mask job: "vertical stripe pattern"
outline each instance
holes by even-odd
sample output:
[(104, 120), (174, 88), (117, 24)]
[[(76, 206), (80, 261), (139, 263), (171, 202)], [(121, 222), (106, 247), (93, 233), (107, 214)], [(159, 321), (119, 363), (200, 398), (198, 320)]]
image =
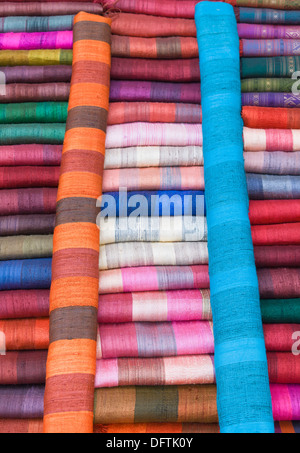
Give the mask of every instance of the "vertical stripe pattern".
[(44, 431), (48, 433), (93, 433), (93, 415), (94, 383), (96, 363), (96, 334), (98, 299), (98, 288), (99, 232), (96, 223), (96, 200), (101, 195), (103, 166), (105, 150), (105, 138), (109, 96), (110, 63), (111, 59), (110, 42), (110, 19), (79, 12), (74, 21), (73, 70), (65, 138), (62, 155), (61, 171), (57, 199), (59, 213), (54, 234), (52, 282), (50, 296), (50, 342), (48, 358), (45, 400)]

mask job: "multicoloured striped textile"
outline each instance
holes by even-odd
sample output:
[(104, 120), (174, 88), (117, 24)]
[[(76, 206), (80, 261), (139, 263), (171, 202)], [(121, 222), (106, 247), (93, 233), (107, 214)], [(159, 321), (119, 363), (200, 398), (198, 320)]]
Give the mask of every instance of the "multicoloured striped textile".
[(41, 2), (25, 1), (10, 2), (1, 0), (0, 5), (0, 17), (19, 16), (48, 16), (71, 15), (77, 14), (82, 11), (93, 14), (101, 14), (103, 10), (102, 6), (98, 3), (77, 0), (70, 2), (45, 1)]
[[(93, 432), (93, 394), (96, 360), (96, 325), (98, 301), (98, 277), (99, 233), (92, 207), (101, 193), (102, 173), (104, 159), (106, 122), (108, 107), (110, 59), (110, 19), (81, 13), (74, 19), (74, 42), (73, 69), (68, 117), (62, 157), (61, 172), (57, 197), (58, 209), (54, 239), (52, 280), (50, 299), (50, 341), (47, 365), (47, 374), (45, 400), (44, 427), (45, 432)], [(81, 397), (76, 399), (80, 387)], [(78, 215), (72, 215), (75, 209)], [(86, 319), (83, 326), (82, 317)]]
[(58, 183), (59, 176), (60, 170), (59, 166), (31, 167), (0, 167), (0, 189), (5, 189), (23, 187), (23, 188), (30, 187), (57, 187)]
[(101, 271), (99, 277), (99, 293), (102, 294), (129, 292), (170, 290), (191, 289), (205, 289), (209, 288), (208, 265), (199, 265), (197, 266), (176, 266), (138, 267), (117, 269)]
[(16, 237), (8, 237), (0, 238), (0, 260), (9, 260), (24, 259), (37, 258), (50, 257), (52, 256), (53, 242), (53, 235), (34, 235), (24, 236), (20, 235)]
[(49, 314), (49, 290), (27, 290), (5, 291), (0, 291), (0, 319), (9, 319), (32, 318), (38, 318), (47, 317)]
[(42, 350), (47, 349), (49, 342), (49, 320), (45, 318), (39, 318), (35, 319), (18, 319), (0, 320), (0, 330), (5, 334), (6, 344), (6, 351), (27, 350)]
[(24, 215), (2, 216), (0, 218), (0, 237), (21, 235), (36, 234), (52, 234), (54, 230), (55, 222), (55, 214), (37, 214), (35, 215)]
[(104, 324), (99, 324), (99, 330), (97, 358), (102, 359), (125, 357), (166, 357), (205, 354), (212, 354), (214, 351), (214, 345), (212, 323), (205, 321), (192, 321), (190, 322), (170, 322), (148, 323), (144, 322), (140, 323)]
[(37, 351), (33, 351), (7, 352), (5, 356), (0, 356), (0, 385), (20, 385), (41, 384), (45, 384), (46, 370), (47, 350)]
[[(300, 12), (298, 11), (279, 10), (258, 8), (254, 8), (252, 7), (248, 8), (243, 7), (235, 8), (235, 12), (238, 22), (243, 22), (253, 24), (293, 24), (298, 25), (300, 21)], [(271, 9), (271, 6), (267, 7)]]
[(96, 424), (119, 423), (125, 423), (180, 422), (217, 423), (218, 419), (216, 400), (216, 387), (213, 385), (193, 385), (191, 386), (153, 386), (131, 387), (122, 387), (99, 389), (95, 389), (95, 398), (94, 415)]
[(0, 415), (2, 419), (19, 419), (17, 418), (26, 419), (39, 419), (43, 417), (44, 397), (44, 385), (22, 385), (12, 386), (8, 385), (6, 386), (0, 386)]
[(97, 366), (95, 384), (95, 388), (126, 386), (138, 385), (136, 386), (179, 385), (206, 384), (211, 384), (215, 383), (213, 356), (207, 355), (157, 358), (137, 358), (105, 359), (97, 360)]
[[(46, 166), (60, 166), (62, 151), (62, 146), (58, 145), (36, 144), (31, 144), (29, 145), (20, 145), (4, 146), (0, 147), (0, 165), (4, 167), (11, 166), (13, 167), (18, 166), (32, 166), (30, 165), (39, 166), (37, 165)], [(37, 110), (44, 111), (44, 108), (41, 104), (30, 104), (29, 109), (37, 114)], [(13, 112), (15, 108), (12, 107), (7, 110)], [(22, 116), (23, 117), (21, 108), (20, 113), (20, 121)], [(13, 115), (14, 119), (16, 117), (14, 113)], [(48, 111), (46, 104), (45, 109)], [(30, 111), (25, 107), (26, 111)], [(2, 111), (1, 106), (0, 107), (0, 111)]]
[[(0, 11), (1, 15), (0, 26), (0, 33), (30, 33), (58, 31), (65, 31), (72, 30), (73, 28), (74, 15), (51, 16), (49, 17), (39, 17), (21, 16), (3, 17), (6, 13), (6, 8), (9, 8), (13, 5), (6, 4), (5, 11), (3, 11), (3, 6), (0, 2)], [(37, 3), (32, 3), (33, 6), (37, 5)]]
[(6, 86), (6, 94), (0, 97), (0, 104), (3, 103), (36, 102), (55, 101), (67, 101), (69, 96), (70, 91), (70, 87), (69, 83), (57, 82), (59, 83), (35, 84), (22, 83), (14, 84), (10, 84)]
[[(186, 0), (180, 3), (172, 0), (164, 0), (163, 6), (159, 0), (148, 0), (147, 3), (140, 3), (139, 0), (119, 0), (117, 4), (118, 8), (125, 12), (148, 14), (156, 16), (176, 17), (187, 18), (194, 18), (195, 7), (197, 3), (200, 3), (204, 0)], [(225, 2), (238, 7), (267, 8), (289, 10), (300, 10), (300, 5), (298, 0), (225, 0)], [(115, 0), (105, 0), (103, 3), (105, 7), (115, 7)]]
[(43, 50), (17, 50), (13, 52), (6, 50), (0, 50), (0, 66), (15, 66), (30, 65), (32, 66), (57, 65), (61, 64), (66, 65), (72, 65), (73, 52), (70, 50), (57, 49), (49, 50)]
[(57, 188), (30, 188), (28, 189), (20, 189), (2, 190), (0, 200), (0, 211), (2, 215), (37, 214), (49, 214), (55, 212), (56, 204)]
[(9, 84), (17, 83), (30, 84), (40, 83), (61, 82), (69, 82), (71, 79), (72, 71), (72, 67), (67, 65), (52, 65), (48, 66), (25, 66), (11, 67), (7, 66), (0, 69), (5, 75), (6, 83)]
[(37, 289), (46, 289), (50, 287), (51, 279), (51, 266), (52, 262), (51, 258), (42, 258), (38, 259), (13, 260), (7, 261), (0, 261), (0, 290)]

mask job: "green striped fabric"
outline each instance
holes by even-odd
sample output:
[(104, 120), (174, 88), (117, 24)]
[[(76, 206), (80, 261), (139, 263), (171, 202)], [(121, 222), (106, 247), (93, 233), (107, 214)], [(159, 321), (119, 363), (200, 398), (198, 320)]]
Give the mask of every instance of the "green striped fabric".
[(36, 103), (30, 103), (0, 104), (0, 124), (8, 124), (15, 123), (13, 124), (26, 123), (65, 123), (67, 118), (68, 106), (68, 102), (40, 102)]

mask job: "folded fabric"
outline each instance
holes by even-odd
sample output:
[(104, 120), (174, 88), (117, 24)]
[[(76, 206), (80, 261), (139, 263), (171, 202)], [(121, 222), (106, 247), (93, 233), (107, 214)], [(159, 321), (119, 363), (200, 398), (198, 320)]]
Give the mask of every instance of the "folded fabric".
[[(180, 3), (172, 0), (164, 0), (163, 4), (158, 0), (149, 0), (145, 3), (138, 0), (119, 0), (117, 7), (126, 12), (149, 14), (156, 16), (176, 17), (193, 18), (195, 6), (199, 0), (186, 0)], [(234, 6), (243, 7), (253, 7), (289, 10), (299, 10), (300, 6), (297, 0), (273, 0), (271, 3), (270, 0), (224, 0), (228, 3)], [(115, 7), (115, 0), (105, 0), (104, 5), (107, 7)]]
[[(171, 37), (164, 37), (146, 38), (126, 36), (122, 36), (112, 35), (112, 47), (111, 49), (113, 57), (136, 58), (163, 59), (198, 58), (198, 47), (196, 37), (181, 37), (177, 36)], [(0, 46), (1, 44), (1, 37), (0, 39)]]
[(196, 37), (196, 28), (194, 20), (175, 18), (155, 17), (143, 14), (139, 14), (139, 15), (121, 12), (115, 16), (112, 22), (112, 32), (114, 35), (143, 37), (147, 38), (169, 36), (171, 37), (178, 36)]
[(298, 1), (299, 0), (270, 0), (226, 0), (228, 4), (229, 3), (233, 4), (236, 6), (256, 7), (263, 8), (281, 9), (286, 10), (300, 10), (300, 5)]
[[(266, 347), (266, 350), (270, 352), (287, 352), (291, 353), (297, 351), (297, 345), (297, 341), (300, 336), (300, 324), (264, 324), (263, 328)], [(294, 356), (298, 359), (300, 357)], [(298, 350), (300, 350), (299, 346)]]
[[(126, 242), (122, 243), (109, 244), (100, 246), (99, 265), (99, 270), (113, 269), (127, 267), (152, 266), (184, 266), (204, 264), (208, 264), (208, 253), (207, 242), (146, 242)], [(0, 240), (0, 260), (1, 258), (1, 238)]]
[(278, 433), (291, 434), (300, 433), (300, 422), (298, 421), (281, 421), (275, 423), (275, 431), (276, 435)]
[(252, 234), (252, 238), (254, 245), (288, 245), (292, 244), (296, 245), (300, 245), (300, 223), (286, 223), (288, 224), (260, 225), (255, 225), (251, 227)]
[(190, 385), (188, 386), (154, 386), (132, 387), (120, 387), (95, 390), (94, 417), (95, 424), (121, 423), (162, 423), (178, 422), (217, 423), (218, 419), (216, 399), (216, 385)]
[(43, 434), (43, 420), (41, 419), (0, 419), (0, 433), (13, 434)]
[(5, 75), (5, 79), (7, 84), (12, 84), (16, 83), (23, 84), (36, 84), (41, 83), (64, 82), (70, 82), (72, 73), (72, 66), (62, 65), (54, 65), (52, 66), (28, 66), (2, 67), (1, 70)]
[(266, 37), (263, 39), (241, 39), (240, 44), (240, 53), (245, 57), (264, 57), (283, 56), (287, 56), (300, 55), (300, 43), (299, 39), (265, 39)]
[(130, 292), (168, 290), (191, 289), (209, 289), (209, 284), (208, 265), (199, 265), (197, 266), (170, 266), (148, 267), (126, 268), (103, 271), (99, 272), (99, 294)]
[(37, 319), (18, 319), (0, 320), (0, 330), (5, 336), (5, 343), (6, 351), (33, 350), (47, 350), (49, 343), (49, 318), (39, 318)]
[(60, 171), (60, 167), (58, 166), (35, 167), (29, 166), (23, 167), (19, 166), (17, 167), (0, 167), (0, 189), (22, 188), (31, 187), (57, 187), (59, 179)]
[[(278, 92), (291, 93), (293, 85), (295, 84), (295, 80), (290, 78), (251, 78), (247, 79), (242, 79), (241, 84), (243, 94), (244, 93), (253, 92), (252, 97), (254, 97), (254, 93), (261, 92)], [(257, 98), (257, 95), (254, 99), (258, 99), (258, 103), (261, 98)], [(276, 106), (276, 111), (278, 108)], [(245, 98), (248, 99), (248, 96)]]
[[(164, 217), (160, 218), (156, 217), (152, 218), (140, 216), (136, 218), (124, 217), (122, 218), (100, 219), (100, 245), (117, 243), (144, 242), (159, 242), (163, 243), (172, 242), (199, 242), (207, 241), (207, 225), (205, 216), (179, 216), (175, 218)], [(1, 220), (0, 222), (0, 232), (1, 230)]]
[(300, 176), (280, 175), (263, 175), (251, 173), (247, 173), (247, 182), (249, 198), (252, 199), (300, 199)]
[(192, 124), (154, 123), (127, 123), (125, 124), (109, 126), (107, 129), (106, 148), (118, 148), (134, 146), (188, 146), (193, 145), (202, 146), (202, 129), (201, 124)]
[[(203, 166), (203, 150), (201, 146), (135, 146), (137, 147), (115, 148), (107, 149), (106, 152), (104, 165), (106, 169), (131, 168), (156, 167), (197, 166)], [(0, 160), (1, 158), (1, 147), (0, 149)], [(113, 105), (115, 104), (111, 104), (110, 109)]]
[(47, 350), (42, 350), (40, 351), (33, 351), (7, 352), (5, 356), (0, 356), (0, 385), (17, 385), (40, 384), (45, 384), (46, 370)]
[(0, 15), (1, 13), (0, 32), (2, 33), (17, 32), (21, 33), (30, 32), (46, 32), (59, 31), (72, 30), (73, 28), (74, 15), (59, 15), (47, 17), (38, 17), (22, 16), (2, 17), (10, 12), (12, 5), (8, 3), (7, 10), (3, 10), (3, 5), (0, 4)]
[(297, 268), (279, 268), (257, 269), (258, 278), (259, 282), (259, 286), (260, 294), (262, 299), (291, 299), (300, 297), (300, 270), (297, 266)]
[[(237, 24), (239, 37), (242, 38), (254, 40), (255, 39), (299, 39), (300, 37), (300, 29), (299, 25), (268, 25), (240, 23)], [(263, 10), (257, 10), (261, 12)]]
[[(184, 386), (164, 386), (122, 387), (99, 389), (95, 390), (95, 424), (120, 423), (182, 422), (187, 423), (218, 423), (216, 400), (216, 385), (200, 385)], [(300, 420), (300, 385), (270, 384), (273, 407), (273, 416), (275, 421), (285, 421)]]
[(18, 236), (6, 237), (0, 238), (0, 260), (17, 260), (33, 258), (38, 258), (51, 257), (53, 250), (53, 235), (36, 235), (24, 236), (20, 235)]
[(39, 103), (30, 103), (0, 104), (0, 123), (2, 124), (32, 123), (65, 123), (67, 118), (67, 112), (68, 106), (67, 102), (41, 102)]
[(73, 49), (73, 32), (67, 30), (65, 31), (54, 31), (34, 33), (9, 33), (5, 32), (0, 34), (0, 50), (21, 50), (54, 49)]
[(279, 224), (299, 222), (300, 220), (300, 200), (252, 200), (249, 204), (249, 214), (250, 220), (252, 225), (262, 225)]
[[(199, 63), (198, 58), (188, 59), (177, 59), (169, 60), (163, 59), (159, 60), (155, 59), (129, 58), (124, 58), (112, 57), (111, 77), (112, 79), (125, 80), (136, 80), (172, 82), (199, 82), (200, 78)], [(1, 63), (1, 52), (0, 54), (0, 65)]]
[(19, 386), (12, 385), (10, 386), (0, 386), (0, 417), (6, 419), (39, 419), (43, 417), (44, 399), (44, 385), (17, 385)]
[(50, 288), (51, 280), (51, 266), (52, 262), (51, 258), (41, 258), (37, 259), (18, 260), (4, 261), (0, 261), (0, 290), (29, 289), (46, 289)]
[[(99, 275), (99, 294), (123, 293), (168, 290), (197, 289), (209, 289), (209, 284), (208, 267), (204, 265), (200, 266), (171, 266), (128, 268), (117, 269), (105, 271), (101, 271)], [(260, 294), (262, 299), (287, 299), (300, 297), (300, 268), (290, 268), (276, 267), (264, 269), (258, 268), (257, 272), (259, 283)], [(262, 256), (266, 252), (262, 249)]]
[(244, 142), (244, 150), (247, 151), (300, 151), (300, 130), (276, 129), (253, 129), (245, 127), (243, 132)]
[[(140, 322), (113, 324), (99, 324), (99, 328), (97, 344), (97, 358), (109, 359), (113, 358), (130, 357), (164, 357), (205, 354), (214, 354), (214, 347), (213, 326), (211, 322), (205, 321), (180, 321), (178, 322)], [(299, 339), (300, 337), (300, 324), (263, 324), (266, 349), (269, 352), (288, 352), (296, 356), (296, 351), (300, 351)]]
[(32, 84), (28, 83), (24, 84), (23, 83), (13, 84), (13, 83), (5, 86), (5, 94), (0, 97), (0, 103), (8, 103), (31, 102), (56, 101), (67, 101), (69, 96), (70, 91), (70, 87), (69, 83), (41, 83), (37, 84), (33, 83)]
[[(169, 146), (135, 146), (137, 147), (116, 148), (108, 149), (105, 158), (105, 170), (111, 169), (138, 168), (140, 169), (148, 167), (182, 167), (187, 166), (191, 167), (198, 166), (203, 166), (203, 151), (201, 146), (187, 146), (183, 147)], [(246, 172), (255, 173), (290, 175), (300, 175), (300, 152), (295, 152), (291, 153), (278, 151), (274, 152), (257, 152), (251, 152), (249, 151), (244, 154)]]
[[(155, 358), (133, 358), (103, 359), (97, 360), (95, 386), (95, 388), (124, 386), (163, 385), (180, 385), (211, 384), (215, 383), (214, 358), (212, 355), (190, 355), (186, 356)], [(290, 353), (268, 353), (267, 356), (270, 382), (280, 384), (300, 384), (300, 362), (296, 356)]]
[(132, 102), (136, 101), (141, 102), (163, 102), (168, 103), (170, 102), (177, 103), (181, 102), (186, 103), (194, 103), (198, 104), (201, 102), (200, 83), (175, 83), (148, 81), (113, 80), (112, 79), (110, 89), (110, 101), (115, 102), (125, 102), (123, 101)]
[(261, 308), (262, 318), (264, 323), (300, 323), (300, 298), (296, 299), (269, 299), (261, 300)]
[(291, 94), (293, 93), (242, 93), (242, 104), (245, 106), (275, 107), (286, 108), (300, 108), (300, 100), (298, 94)]
[(242, 113), (244, 124), (248, 128), (253, 128), (257, 129), (261, 128), (266, 129), (295, 129), (300, 128), (300, 109), (279, 108), (263, 107), (243, 106)]
[[(200, 78), (199, 63), (198, 58), (188, 59), (159, 60), (135, 58), (122, 58), (114, 57), (112, 60), (111, 77), (114, 79), (125, 80), (143, 80), (177, 82), (199, 82)], [(241, 74), (242, 78), (278, 77), (288, 77), (300, 69), (300, 56), (279, 56), (277, 57), (245, 57), (241, 58)], [(69, 55), (61, 64), (66, 64)], [(63, 52), (72, 52), (66, 50)], [(55, 59), (52, 63), (55, 64)]]
[(210, 303), (210, 293), (208, 289), (199, 290), (156, 291), (110, 294), (101, 294), (99, 297), (98, 322), (103, 323), (146, 322), (181, 321), (212, 320), (212, 315)]
[(55, 213), (56, 207), (57, 188), (31, 188), (29, 189), (20, 189), (2, 190), (0, 200), (0, 214), (4, 216), (6, 215), (23, 214), (46, 214)]
[(65, 130), (65, 123), (53, 123), (51, 124), (21, 124), (16, 128), (14, 124), (6, 125), (0, 124), (0, 145), (29, 144), (33, 143), (48, 144), (62, 144), (64, 140)]
[(40, 50), (15, 50), (13, 53), (9, 50), (0, 50), (0, 66), (12, 66), (33, 65), (31, 66), (58, 65), (60, 64), (65, 65), (72, 65), (73, 54), (72, 50), (57, 49), (49, 50)]
[(295, 267), (300, 266), (300, 246), (290, 245), (273, 246), (255, 246), (254, 248), (255, 260), (257, 268), (270, 267)]
[[(202, 124), (196, 124), (148, 123), (127, 123), (125, 124), (109, 126), (107, 130), (106, 149), (140, 146), (192, 146), (190, 145), (202, 146)], [(300, 130), (275, 129), (253, 129), (245, 127), (243, 133), (245, 151), (300, 151)]]
[(300, 385), (288, 385), (272, 384), (270, 387), (272, 399), (273, 412), (273, 416), (275, 421), (284, 420), (288, 421), (291, 420), (300, 420)]
[(300, 70), (300, 56), (283, 56), (281, 57), (270, 57), (268, 58), (264, 57), (258, 58), (260, 57), (241, 58), (241, 77), (244, 78), (276, 77), (291, 77), (293, 73)]
[(300, 175), (300, 152), (295, 152), (291, 153), (285, 152), (246, 152), (244, 156), (245, 162), (245, 168), (246, 172), (253, 173), (259, 173), (277, 175)]
[[(119, 190), (119, 188), (127, 188), (128, 191), (136, 191), (140, 190), (144, 191), (163, 190), (197, 190), (195, 191), (204, 190), (204, 170), (203, 166), (186, 166), (184, 167), (163, 167), (143, 168), (117, 169), (105, 170), (103, 176), (103, 192), (114, 192)], [(0, 170), (0, 188), (1, 186), (1, 168)]]
[(99, 328), (97, 344), (97, 359), (109, 359), (123, 357), (168, 357), (184, 355), (213, 354), (214, 350), (214, 341), (212, 323), (207, 321), (182, 321), (178, 322), (142, 322), (115, 324), (99, 324)]
[[(103, 433), (107, 434), (114, 433), (136, 433), (140, 434), (161, 433), (195, 433), (218, 434), (220, 431), (218, 424), (198, 423), (134, 423), (130, 424), (124, 423), (119, 424), (98, 424), (94, 425), (94, 433)], [(0, 420), (0, 432), (8, 432), (9, 429), (12, 429), (9, 420)], [(29, 429), (35, 429), (31, 424)], [(20, 428), (26, 429), (20, 424)]]
[(101, 207), (101, 217), (106, 218), (125, 217), (132, 216), (134, 212), (140, 216), (149, 216), (153, 217), (168, 216), (181, 216), (185, 215), (194, 216), (206, 216), (205, 197), (203, 191), (149, 191), (127, 192), (126, 188), (121, 187), (119, 192), (110, 192), (106, 193), (102, 196)]
[(26, 215), (4, 216), (0, 216), (0, 237), (36, 234), (41, 234), (45, 235), (52, 234), (54, 230), (55, 222), (55, 214), (43, 215), (35, 214), (37, 215)]
[(0, 3), (0, 17), (3, 16), (51, 16), (76, 14), (81, 11), (94, 14), (100, 14), (104, 11), (102, 5), (78, 0), (70, 2), (31, 2), (27, 3), (27, 0), (24, 2), (13, 2)]
[(49, 290), (42, 290), (26, 290), (4, 291), (0, 291), (0, 319), (40, 318), (49, 316)]
[(277, 384), (300, 384), (300, 362), (299, 357), (291, 353), (285, 353), (275, 352), (273, 353), (268, 353), (267, 355), (269, 372), (270, 382)]
[(236, 18), (239, 22), (269, 24), (293, 24), (298, 25), (300, 21), (300, 11), (290, 11), (270, 9), (264, 9), (260, 7), (256, 8), (250, 7), (251, 8), (240, 7), (235, 9)]
[(202, 111), (200, 105), (167, 102), (169, 103), (129, 102), (114, 102), (116, 103), (111, 103), (108, 116), (108, 124), (110, 125), (127, 123), (138, 122), (185, 123), (202, 123)]
[[(220, 432), (218, 424), (207, 424), (193, 423), (189, 424), (183, 423), (150, 423), (146, 424), (136, 423), (131, 424), (111, 424), (107, 425), (99, 424), (94, 425), (94, 433), (98, 434), (119, 433), (142, 433), (146, 434), (155, 433), (203, 433), (216, 434)], [(25, 420), (17, 419), (0, 419), (0, 433), (19, 434), (32, 433), (39, 434), (43, 433), (43, 419), (29, 419)], [(291, 429), (296, 426), (294, 422), (281, 422), (281, 425), (277, 427), (285, 432), (288, 428), (291, 433)]]
[[(112, 34), (121, 36), (142, 37), (146, 38), (167, 36), (196, 37), (196, 29), (194, 20), (178, 18), (172, 18), (156, 17), (140, 14), (120, 13), (114, 17), (112, 24)], [(287, 14), (298, 14), (298, 19), (293, 22), (297, 25), (284, 26), (277, 26), (277, 23), (280, 23), (281, 16), (285, 16), (287, 12), (276, 11), (272, 11), (268, 14), (273, 16), (276, 12), (278, 19), (276, 22), (276, 26), (272, 25), (254, 25), (246, 23), (241, 23), (237, 24), (240, 38), (253, 39), (265, 38), (270, 39), (285, 39), (292, 38), (296, 39), (300, 37), (300, 32), (298, 24), (300, 20), (300, 14), (296, 12)], [(236, 8), (237, 15), (241, 15), (244, 19), (248, 19), (244, 8)], [(262, 16), (262, 9), (257, 9), (258, 14)], [(268, 22), (272, 23), (272, 16)], [(250, 13), (255, 10), (250, 9)]]
[(215, 384), (215, 378), (213, 355), (190, 355), (188, 356), (169, 357), (157, 358), (132, 358), (110, 359), (103, 359), (97, 360), (96, 369), (95, 388), (108, 387), (127, 386), (138, 385), (136, 386), (150, 385), (172, 385)]
[[(21, 166), (59, 166), (61, 161), (62, 147), (61, 145), (33, 144), (28, 145), (22, 145), (0, 146), (0, 167), (10, 166), (12, 167)], [(0, 112), (1, 110), (1, 104), (0, 106)]]

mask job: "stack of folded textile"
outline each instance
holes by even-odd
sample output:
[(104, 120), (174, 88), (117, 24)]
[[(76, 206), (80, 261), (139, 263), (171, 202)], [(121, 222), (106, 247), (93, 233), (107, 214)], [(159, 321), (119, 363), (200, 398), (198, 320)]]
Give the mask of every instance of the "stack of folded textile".
[[(111, 86), (103, 186), (103, 206), (100, 224), (99, 297), (97, 359), (95, 387), (95, 432), (218, 432), (212, 315), (210, 301), (202, 144), (200, 78), (194, 10), (197, 1), (119, 0), (117, 6), (122, 12), (113, 15)], [(51, 277), (52, 234), (55, 222), (56, 194), (70, 87), (74, 16), (79, 10), (100, 13), (103, 7), (95, 3), (4, 3), (0, 2), (0, 68), (7, 82), (4, 95), (0, 96), (0, 236), (0, 331), (5, 333), (7, 355), (0, 358), (0, 432), (42, 432), (45, 369), (48, 341), (49, 288)], [(299, 99), (292, 91), (291, 75), (299, 69), (300, 7), (286, 0), (286, 12), (279, 1), (272, 3), (272, 9), (264, 9), (270, 2), (233, 0), (240, 37), (245, 155), (245, 163), (250, 200), (250, 215), (259, 282), (274, 415), (277, 432), (299, 432), (300, 378), (299, 356), (292, 354), (294, 332), (300, 331), (299, 295), (300, 289), (300, 189), (299, 164), (300, 154)], [(115, 1), (105, 0), (104, 5), (113, 8)]]
[(0, 3), (0, 60), (1, 82), (0, 111), (0, 312), (0, 432), (42, 432), (47, 352), (49, 341), (49, 291), (51, 280), (51, 262), (55, 221), (56, 199), (70, 88), (73, 38), (72, 32), (74, 15), (82, 10), (98, 14), (103, 10), (100, 4), (74, 3)]
[[(161, 422), (160, 430), (171, 429), (161, 423), (180, 422), (193, 423), (181, 429), (217, 430), (213, 361), (213, 343), (207, 269), (207, 237), (204, 201), (200, 201), (204, 184), (202, 148), (200, 78), (195, 26), (186, 1), (184, 10), (174, 9), (174, 2), (166, 2), (165, 10), (154, 1), (146, 3), (154, 6), (150, 11), (142, 3), (119, 0), (118, 5), (124, 12), (113, 18), (111, 93), (103, 188), (106, 195), (105, 214), (117, 212), (117, 219), (101, 225), (99, 327), (99, 356), (96, 379), (95, 414), (96, 423), (104, 424), (103, 431), (124, 430), (124, 426), (107, 426), (110, 422), (126, 423), (126, 430), (148, 429), (137, 424), (144, 422)], [(298, 357), (292, 354), (291, 334), (299, 329), (299, 219), (300, 197), (298, 119), (298, 98), (291, 91), (294, 82), (290, 76), (300, 67), (297, 52), (300, 34), (299, 11), (281, 11), (252, 8), (236, 8), (240, 41), (245, 154), (245, 164), (250, 200), (250, 215), (259, 283), (273, 404), (277, 432), (298, 431), (300, 380)], [(164, 216), (168, 211), (165, 205), (159, 206), (158, 196), (174, 201), (171, 223), (166, 224)], [(110, 414), (106, 413), (104, 402), (109, 400), (113, 408)], [(187, 395), (193, 395), (200, 403), (192, 405)], [(125, 218), (134, 215), (135, 208), (140, 208), (138, 219)], [(185, 412), (178, 401), (186, 401)], [(129, 193), (118, 194), (125, 187)], [(151, 212), (152, 219), (145, 219)]]
[(241, 65), (244, 130), (245, 166), (247, 173), (248, 190), (250, 198), (257, 201), (253, 210), (252, 235), (256, 251), (256, 261), (261, 293), (261, 304), (266, 346), (268, 353), (268, 361), (271, 393), (273, 405), (273, 415), (276, 422), (276, 432), (300, 432), (300, 414), (298, 409), (300, 400), (300, 368), (299, 353), (296, 342), (300, 335), (299, 313), (300, 309), (300, 251), (299, 247), (300, 231), (299, 215), (300, 203), (300, 151), (299, 130), (300, 126), (299, 93), (295, 90), (300, 61), (298, 56), (300, 32), (299, 19), (299, 11), (273, 11), (261, 10), (258, 14), (250, 8), (240, 8), (238, 29), (241, 39), (240, 48), (243, 56)]

